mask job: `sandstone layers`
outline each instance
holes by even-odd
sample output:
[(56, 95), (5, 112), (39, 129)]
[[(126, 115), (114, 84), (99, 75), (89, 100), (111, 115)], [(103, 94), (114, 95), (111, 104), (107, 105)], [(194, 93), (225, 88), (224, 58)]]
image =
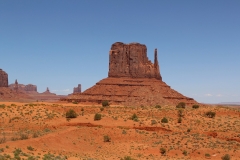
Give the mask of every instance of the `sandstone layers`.
[(112, 46), (110, 50), (109, 57), (109, 68), (108, 77), (102, 80), (97, 83), (92, 87), (81, 93), (75, 93), (62, 100), (82, 102), (100, 103), (104, 100), (108, 100), (112, 104), (130, 105), (135, 106), (144, 105), (169, 104), (176, 104), (180, 102), (184, 102), (190, 104), (198, 103), (193, 99), (185, 96), (181, 94), (174, 90), (163, 81), (161, 76), (157, 56), (157, 49), (155, 49), (154, 56), (154, 64), (149, 60), (147, 56), (147, 50), (146, 46), (138, 43), (134, 43), (126, 44), (119, 42), (115, 42)]

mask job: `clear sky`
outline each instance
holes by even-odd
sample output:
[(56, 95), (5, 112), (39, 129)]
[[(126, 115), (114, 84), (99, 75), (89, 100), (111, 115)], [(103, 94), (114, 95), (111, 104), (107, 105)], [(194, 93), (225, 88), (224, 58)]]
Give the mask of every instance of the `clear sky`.
[(146, 45), (148, 49), (148, 57), (153, 61), (154, 48), (157, 48), (161, 74), (164, 81), (174, 89), (185, 95), (193, 98), (199, 102), (209, 103), (228, 102), (240, 102), (240, 4), (239, 0), (147, 0), (73, 0), (69, 1), (65, 0), (0, 0), (0, 67), (9, 74), (9, 83), (14, 83), (16, 78), (20, 84), (34, 84), (38, 86), (38, 92), (44, 92), (48, 86), (50, 91), (60, 94), (71, 94), (73, 87), (80, 83), (84, 91), (108, 75), (109, 49), (114, 42), (138, 42)]

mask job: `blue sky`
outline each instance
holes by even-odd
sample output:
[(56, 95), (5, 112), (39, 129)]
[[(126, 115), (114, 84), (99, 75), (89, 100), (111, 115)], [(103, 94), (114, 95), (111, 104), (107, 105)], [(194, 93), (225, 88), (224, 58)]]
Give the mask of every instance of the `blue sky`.
[(38, 92), (44, 92), (48, 86), (51, 91), (60, 94), (69, 94), (78, 83), (82, 84), (83, 90), (87, 89), (103, 78), (107, 77), (108, 71), (109, 49), (114, 42), (138, 42), (146, 45), (148, 49), (148, 57), (153, 61), (154, 48), (157, 48), (161, 74), (164, 81), (174, 89), (187, 96), (192, 97), (199, 102), (209, 103), (228, 102), (240, 102), (240, 76), (239, 72), (240, 66), (240, 0), (203, 0), (199, 1), (195, 0), (154, 0), (150, 1), (144, 0), (125, 0), (121, 1), (109, 0), (73, 0), (69, 1), (55, 0), (25, 0), (21, 1), (11, 0), (0, 0), (0, 67), (9, 74), (9, 83), (13, 83), (17, 78), (19, 83), (26, 84), (34, 84), (38, 86)]

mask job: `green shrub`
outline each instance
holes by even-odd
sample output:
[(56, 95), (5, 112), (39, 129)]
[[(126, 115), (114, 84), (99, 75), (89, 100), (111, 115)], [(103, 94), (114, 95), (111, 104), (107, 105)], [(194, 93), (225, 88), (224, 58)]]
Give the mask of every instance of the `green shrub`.
[(216, 114), (215, 112), (209, 111), (205, 113), (206, 116), (210, 118), (214, 118)]
[(167, 154), (166, 153), (166, 149), (164, 148), (160, 148), (160, 153), (163, 155)]
[(191, 107), (195, 109), (199, 108), (199, 105), (196, 105), (196, 104)]
[(178, 119), (178, 123), (181, 123), (182, 122), (182, 118), (180, 116)]
[(110, 142), (111, 140), (109, 136), (108, 135), (104, 135), (103, 139), (104, 137), (104, 142)]
[(185, 108), (186, 104), (183, 102), (182, 102), (178, 103), (179, 104), (175, 107), (178, 108)]
[(136, 160), (134, 159), (129, 156), (125, 156), (124, 158), (121, 158), (121, 160)]
[(67, 111), (66, 114), (66, 118), (76, 118), (77, 117), (77, 113), (72, 109), (71, 109)]
[(101, 106), (100, 111), (103, 111), (105, 109), (102, 107)]
[(168, 119), (165, 117), (160, 121), (163, 123), (168, 123)]
[(186, 150), (184, 150), (183, 153), (183, 155), (187, 156), (187, 154), (188, 154)]
[(183, 117), (184, 115), (183, 116), (183, 111), (184, 110), (180, 109), (178, 111), (178, 117)]
[(155, 120), (151, 120), (151, 125), (157, 124), (157, 121)]
[(33, 147), (29, 146), (27, 146), (27, 148), (28, 150), (33, 151), (35, 149)]
[(23, 133), (21, 134), (20, 135), (20, 140), (24, 140), (28, 139), (28, 134)]
[(6, 105), (5, 104), (1, 104), (0, 107), (1, 108), (3, 108), (4, 109)]
[(160, 109), (162, 107), (159, 105), (157, 105), (154, 107)]
[(211, 156), (208, 152), (207, 154), (206, 152), (205, 157), (211, 157)]
[(102, 106), (104, 107), (109, 106), (109, 102), (105, 100), (106, 101), (102, 101)]
[(134, 113), (131, 118), (133, 121), (138, 121), (138, 116)]
[(222, 157), (220, 158), (223, 160), (230, 160), (231, 159), (229, 154), (226, 154)]
[(74, 104), (78, 104), (78, 102), (76, 101), (71, 102)]
[(94, 121), (101, 120), (102, 115), (98, 113), (96, 113), (94, 117)]

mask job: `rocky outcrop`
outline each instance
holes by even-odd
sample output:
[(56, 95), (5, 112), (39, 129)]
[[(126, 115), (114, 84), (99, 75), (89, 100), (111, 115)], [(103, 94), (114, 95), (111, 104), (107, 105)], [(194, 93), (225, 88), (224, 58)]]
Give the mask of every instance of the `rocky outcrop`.
[(73, 93), (81, 93), (81, 84), (78, 84), (78, 86), (73, 88)]
[(137, 78), (155, 78), (161, 80), (162, 80), (162, 78), (160, 74), (157, 56), (157, 49), (155, 49), (154, 63), (153, 63), (148, 59), (147, 54), (147, 49), (145, 45), (138, 43), (134, 43), (126, 44), (119, 42), (117, 42), (113, 44), (109, 53), (109, 69), (108, 76), (118, 78), (122, 77)]
[(127, 106), (139, 106), (143, 105), (148, 106), (153, 106), (157, 104), (175, 105), (180, 102), (184, 102), (188, 104), (192, 104), (197, 103), (194, 99), (187, 97), (176, 91), (166, 84), (162, 79), (160, 72), (157, 55), (157, 49), (155, 49), (154, 56), (154, 63), (148, 60), (147, 54), (147, 50), (146, 46), (138, 43), (134, 43), (126, 44), (119, 42), (112, 44), (109, 56), (109, 68), (108, 77), (100, 81), (93, 86), (82, 93), (78, 93), (72, 94), (67, 97), (62, 99), (64, 101), (75, 101), (83, 103), (96, 103), (100, 104), (104, 100), (108, 100), (112, 104), (119, 104)]
[(8, 74), (4, 71), (1, 69), (0, 70), (0, 87), (8, 87)]

